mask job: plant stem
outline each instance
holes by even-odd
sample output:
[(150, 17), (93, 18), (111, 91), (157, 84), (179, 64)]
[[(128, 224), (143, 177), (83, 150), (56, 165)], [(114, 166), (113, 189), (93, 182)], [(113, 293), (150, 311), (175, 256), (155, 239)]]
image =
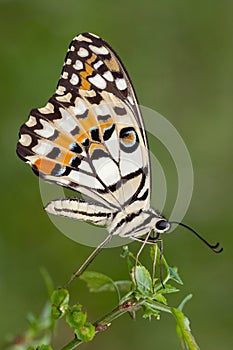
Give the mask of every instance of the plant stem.
[[(94, 325), (96, 329), (95, 333), (97, 334), (109, 328), (111, 324), (112, 321), (121, 316), (127, 312), (129, 312), (133, 313), (139, 310), (143, 304), (144, 300), (140, 300), (138, 301), (132, 301), (126, 302), (123, 304), (115, 308), (110, 312), (106, 314), (100, 319), (95, 322)], [(76, 338), (69, 343), (64, 346), (61, 350), (72, 350), (74, 349), (83, 343), (84, 342)]]

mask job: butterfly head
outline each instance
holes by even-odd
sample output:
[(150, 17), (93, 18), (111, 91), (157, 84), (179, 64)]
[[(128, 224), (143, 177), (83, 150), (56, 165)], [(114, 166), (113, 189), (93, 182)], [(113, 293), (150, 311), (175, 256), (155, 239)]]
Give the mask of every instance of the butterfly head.
[(166, 219), (162, 218), (163, 219), (159, 219), (155, 224), (155, 228), (154, 230), (158, 233), (160, 234), (163, 233), (167, 232), (170, 228), (171, 226), (170, 224)]

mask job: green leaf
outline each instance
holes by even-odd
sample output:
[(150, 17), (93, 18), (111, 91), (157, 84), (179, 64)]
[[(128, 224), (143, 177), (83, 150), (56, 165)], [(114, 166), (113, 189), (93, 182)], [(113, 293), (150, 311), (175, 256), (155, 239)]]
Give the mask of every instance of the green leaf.
[(170, 279), (174, 280), (175, 281), (179, 284), (183, 285), (183, 282), (180, 277), (178, 273), (178, 271), (177, 267), (169, 267)]
[(156, 318), (158, 321), (160, 318), (160, 314), (159, 310), (154, 309), (156, 308), (151, 308), (149, 304), (145, 303), (143, 306), (143, 318), (147, 318), (151, 319), (152, 316)]
[(157, 314), (157, 313), (161, 311), (163, 312), (172, 313), (169, 306), (161, 304), (160, 302), (153, 300), (147, 301), (147, 300), (143, 302), (143, 306), (145, 306), (151, 310), (151, 312), (155, 313), (156, 316)]
[[(167, 294), (177, 292), (180, 290), (175, 287), (169, 284), (165, 284), (164, 288), (161, 288), (159, 291), (160, 294)], [(155, 296), (156, 298), (156, 293)]]
[(74, 306), (68, 309), (66, 316), (66, 322), (73, 328), (79, 328), (83, 326), (85, 324), (87, 316), (86, 313), (85, 313), (81, 311), (82, 309), (81, 305), (74, 305)]
[(171, 308), (171, 311), (175, 317), (177, 325), (177, 334), (180, 340), (183, 347), (184, 349), (185, 345), (187, 349), (192, 350), (200, 350), (192, 334), (191, 333), (190, 327), (190, 323), (187, 317), (179, 310), (175, 308)]
[(159, 293), (160, 294), (156, 294), (156, 296), (154, 298), (155, 300), (161, 303), (166, 305), (167, 304), (167, 300), (166, 299), (163, 295)]
[(40, 270), (40, 272), (44, 281), (45, 285), (46, 286), (49, 297), (51, 297), (52, 293), (54, 289), (53, 283), (52, 279), (47, 270), (43, 267), (41, 267)]
[[(143, 266), (136, 266), (136, 269), (133, 268), (131, 272), (132, 276), (133, 282), (135, 282), (136, 288), (136, 290), (141, 294), (143, 295), (141, 296), (152, 297), (152, 280), (149, 271)], [(135, 277), (135, 281), (134, 280)]]
[(54, 319), (58, 319), (62, 317), (66, 312), (68, 308), (69, 297), (69, 293), (68, 290), (64, 289), (58, 289), (60, 290), (56, 290), (52, 293), (51, 300), (51, 314)]
[(39, 345), (41, 346), (37, 347), (37, 350), (52, 350), (52, 347), (49, 345)]
[(86, 342), (90, 341), (94, 338), (95, 334), (95, 328), (91, 323), (87, 322), (86, 322), (83, 326), (77, 329), (75, 329), (75, 333), (80, 340), (84, 342)]
[(116, 287), (113, 280), (109, 277), (101, 273), (92, 271), (85, 271), (79, 278), (86, 282), (90, 292), (95, 292), (112, 291), (116, 290)]
[(179, 310), (182, 311), (185, 304), (192, 298), (192, 294), (190, 294), (186, 296), (183, 300), (178, 307)]

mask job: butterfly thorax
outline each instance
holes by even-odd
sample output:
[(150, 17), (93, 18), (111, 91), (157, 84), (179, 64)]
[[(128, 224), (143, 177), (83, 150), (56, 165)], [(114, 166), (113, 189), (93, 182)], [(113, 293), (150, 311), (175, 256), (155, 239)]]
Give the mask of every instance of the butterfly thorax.
[(115, 215), (108, 228), (109, 233), (113, 235), (118, 235), (122, 237), (137, 237), (142, 236), (150, 232), (156, 228), (156, 223), (163, 218), (160, 213), (151, 208), (146, 210), (140, 209), (137, 211), (128, 214), (123, 211), (118, 212)]

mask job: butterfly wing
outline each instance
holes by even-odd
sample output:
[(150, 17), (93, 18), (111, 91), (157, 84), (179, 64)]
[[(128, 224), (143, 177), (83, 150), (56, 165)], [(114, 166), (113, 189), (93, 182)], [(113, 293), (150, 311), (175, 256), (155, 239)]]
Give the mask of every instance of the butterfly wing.
[(149, 208), (150, 200), (150, 167), (147, 141), (142, 118), (134, 91), (128, 75), (119, 58), (106, 42), (91, 33), (85, 33), (78, 36), (72, 41), (67, 54), (61, 77), (58, 83), (56, 92), (49, 100), (45, 107), (32, 110), (28, 120), (20, 129), (20, 137), (17, 147), (17, 153), (22, 159), (30, 164), (35, 173), (46, 180), (75, 190), (114, 211), (122, 210), (128, 213), (141, 208)]

